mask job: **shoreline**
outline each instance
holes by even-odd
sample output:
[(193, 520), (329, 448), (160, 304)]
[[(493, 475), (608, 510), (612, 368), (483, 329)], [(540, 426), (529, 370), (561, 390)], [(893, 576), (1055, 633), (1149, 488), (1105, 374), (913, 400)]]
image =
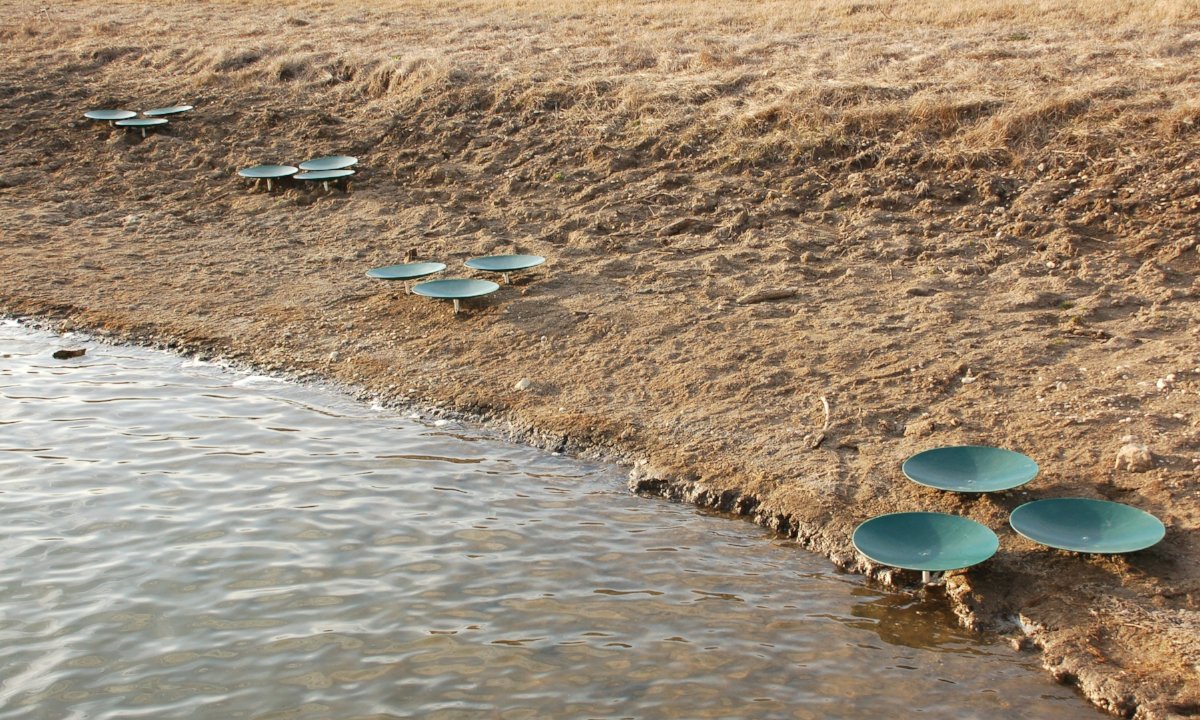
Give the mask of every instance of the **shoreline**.
[[(464, 423), (491, 438), (591, 462), (604, 463), (625, 472), (627, 489), (632, 494), (686, 504), (756, 525), (775, 534), (777, 538), (797, 541), (798, 548), (830, 561), (836, 568), (862, 576), (865, 582), (876, 582), (895, 592), (919, 591), (931, 587), (947, 588), (956, 584), (948, 581), (965, 571), (949, 571), (942, 579), (922, 588), (919, 573), (878, 565), (856, 554), (852, 562), (845, 562), (845, 556), (821, 551), (820, 534), (791, 524), (793, 519), (782, 515), (766, 516), (758, 513), (762, 500), (730, 490), (717, 492), (696, 482), (657, 476), (647, 471), (647, 460), (611, 447), (578, 443), (566, 435), (522, 424), (518, 418), (480, 414), (399, 398), (390, 398), (369, 387), (343, 383), (317, 372), (301, 372), (286, 366), (261, 367), (253, 358), (234, 358), (224, 355), (219, 347), (202, 343), (182, 345), (177, 339), (103, 333), (93, 328), (73, 324), (72, 319), (22, 315), (0, 314), (0, 320), (12, 320), (26, 327), (60, 335), (79, 334), (91, 342), (143, 348), (212, 363), (236, 371), (276, 378), (288, 382), (328, 389), (354, 401), (377, 406), (394, 413), (418, 413), (424, 418)], [(961, 598), (947, 593), (944, 598), (965, 629), (1004, 637), (1017, 629), (1034, 638), (1019, 621), (981, 621)], [(1025, 646), (1024, 642), (1014, 641), (1014, 645)]]
[[(1200, 253), (1194, 220), (1200, 209), (1200, 61), (1187, 51), (1200, 35), (1200, 18), (1184, 14), (1143, 30), (1132, 15), (1110, 25), (1104, 4), (1083, 2), (1048, 19), (988, 14), (924, 24), (843, 7), (823, 20), (810, 0), (786, 0), (795, 13), (767, 24), (753, 12), (721, 14), (700, 0), (577, 12), (512, 2), (467, 6), (381, 1), (356, 9), (292, 0), (281, 5), (84, 3), (55, 9), (52, 23), (11, 0), (0, 0), (15, 20), (0, 48), (12, 78), (0, 82), (0, 146), (0, 310), (131, 342), (214, 355), (374, 393), (383, 401), (462, 414), (534, 447), (600, 454), (632, 469), (631, 488), (741, 513), (842, 566), (887, 583), (909, 579), (863, 562), (850, 544), (850, 531), (865, 518), (893, 510), (933, 510), (969, 516), (1000, 534), (1001, 551), (985, 564), (950, 577), (946, 595), (966, 626), (1028, 632), (1048, 671), (1115, 715), (1152, 719), (1200, 715), (1200, 507), (1194, 488), (1200, 465)], [(1040, 548), (1007, 528), (1008, 512), (1026, 499), (1072, 495), (1117, 500), (1155, 513), (1169, 528), (1158, 547), (1126, 556), (1082, 556)], [(455, 317), (448, 307), (365, 277), (365, 270), (412, 257), (460, 266), (470, 256), (517, 252), (550, 259)], [(936, 445), (987, 444), (1023, 451), (1043, 472), (1019, 492), (967, 498), (912, 485), (899, 472), (903, 458)], [(290, 187), (258, 193), (235, 177), (238, 167), (326, 154), (357, 155), (361, 168), (350, 191)], [(164, 105), (186, 101), (197, 109), (146, 139), (82, 121), (83, 108)], [(1151, 463), (1121, 464), (1123, 446), (1146, 444)], [(169, 31), (202, 27), (202, 48)]]
[(934, 585), (922, 588), (919, 573), (872, 564), (851, 548), (850, 553), (817, 529), (797, 525), (794, 518), (781, 514), (767, 515), (759, 512), (762, 500), (730, 490), (716, 491), (697, 482), (659, 476), (647, 470), (647, 462), (617, 449), (576, 443), (565, 435), (520, 424), (519, 420), (455, 410), (438, 404), (423, 404), (406, 398), (392, 399), (369, 387), (343, 383), (322, 374), (278, 365), (259, 367), (253, 357), (230, 357), (221, 347), (203, 343), (182, 343), (178, 338), (114, 334), (75, 324), (71, 319), (9, 314), (2, 316), (35, 328), (58, 333), (80, 333), (97, 342), (126, 344), (214, 362), (247, 372), (266, 373), (287, 381), (328, 387), (357, 402), (375, 403), (393, 412), (418, 411), (424, 416), (469, 424), (501, 441), (522, 444), (548, 452), (563, 453), (584, 461), (602, 462), (627, 471), (627, 488), (632, 494), (683, 503), (722, 514), (733, 520), (754, 523), (781, 538), (794, 541), (800, 550), (828, 559), (836, 568), (862, 576), (864, 583), (877, 583), (896, 593), (926, 592), (935, 587), (940, 599), (957, 617), (964, 628), (1008, 642), (1016, 651), (1037, 651), (1043, 667), (1058, 683), (1073, 687), (1083, 699), (1112, 714), (1127, 717), (1152, 717), (1105, 694), (1109, 681), (1092, 666), (1061, 661), (1053, 663), (1046, 647), (1057, 644), (1048, 628), (1020, 615), (1009, 619), (981, 613), (965, 570), (948, 572)]
[[(730, 515), (696, 509), (694, 505), (631, 497), (624, 492), (622, 476), (600, 462), (551, 457), (548, 453), (508, 443), (465, 422), (424, 418), (364, 404), (335, 386), (314, 382), (298, 383), (269, 372), (269, 378), (254, 372), (254, 367), (218, 360), (196, 361), (189, 355), (115, 342), (116, 339), (85, 336), (82, 331), (62, 336), (42, 324), (25, 323), (25, 330), (13, 323), (3, 334), (14, 342), (7, 366), (13, 372), (24, 368), (34, 375), (10, 378), (7, 386), (15, 401), (31, 396), (54, 396), (60, 408), (73, 404), (62, 392), (37, 392), (61, 385), (52, 381), (57, 378), (83, 395), (74, 399), (114, 400), (108, 381), (143, 383), (143, 390), (161, 389), (164, 383), (179, 389), (166, 395), (187, 418), (153, 418), (156, 408), (139, 404), (143, 412), (132, 417), (141, 430), (156, 430), (182, 444), (198, 444), (198, 454), (222, 454), (219, 442), (204, 442), (223, 435), (243, 451), (265, 451), (268, 455), (258, 456), (266, 474), (273, 441), (246, 445), (256, 429), (270, 425), (305, 432), (305, 421), (291, 413), (296, 409), (301, 415), (315, 409), (325, 416), (315, 439), (327, 446), (347, 418), (362, 424), (366, 435), (356, 442), (353, 427), (342, 429), (338, 453), (368, 472), (374, 455), (383, 455), (386, 476), (366, 487), (353, 476), (338, 474), (338, 463), (323, 463), (323, 472), (311, 471), (294, 483), (284, 476), (271, 484), (272, 497), (304, 498), (307, 492), (317, 492), (312, 503), (294, 502), (274, 505), (284, 516), (298, 505), (328, 510), (324, 501), (339, 486), (343, 491), (331, 502), (352, 506), (362, 492), (387, 508), (373, 513), (377, 520), (349, 530), (356, 539), (370, 540), (372, 532), (390, 537), (398, 533), (426, 538), (428, 511), (413, 518), (414, 523), (378, 522), (384, 516), (397, 516), (421, 503), (428, 490), (458, 487), (471, 495), (464, 500), (467, 512), (477, 511), (493, 528), (511, 528), (523, 535), (522, 525), (541, 537), (561, 529), (570, 536), (574, 527), (579, 544), (573, 551), (516, 547), (516, 562), (519, 576), (522, 558), (528, 563), (530, 553), (564, 559), (570, 568), (572, 554), (597, 571), (584, 573), (583, 582), (592, 581), (571, 594), (572, 586), (546, 587), (534, 577), (526, 594), (518, 576), (504, 596), (520, 606), (523, 596), (539, 599), (543, 589), (570, 605), (573, 601), (590, 607), (618, 605), (629, 608), (630, 590), (653, 587), (661, 596), (650, 593), (641, 611), (614, 626), (612, 620), (623, 610), (616, 608), (599, 616), (584, 608), (582, 615), (569, 611), (562, 619), (534, 615), (522, 628), (540, 630), (527, 643), (551, 647), (557, 634), (569, 639), (598, 628), (620, 636), (630, 647), (610, 647), (619, 656), (647, 668), (646, 675), (656, 685), (677, 677), (708, 691), (714, 702), (725, 701), (727, 709), (750, 702), (768, 715), (804, 713), (811, 705), (835, 703), (840, 692), (811, 695), (813, 674), (838, 682), (838, 666), (867, 660), (863, 673), (845, 675), (845, 691), (885, 713), (888, 707), (927, 707), (929, 712), (953, 718), (955, 706), (998, 718), (1004, 715), (1004, 708), (1045, 708), (1050, 713), (1090, 719), (1101, 717), (1072, 688), (1055, 688), (1050, 679), (1041, 674), (1033, 654), (1010, 651), (997, 636), (960, 630), (940, 597), (890, 593), (876, 584), (845, 575), (822, 558), (802, 551), (796, 545)], [(743, 692), (720, 691), (726, 672), (705, 680), (675, 666), (656, 674), (661, 637), (707, 637), (702, 657), (733, 667), (737, 677), (745, 677)], [(187, 517), (186, 510), (206, 507), (203, 494), (186, 492), (186, 480), (169, 504), (160, 508), (169, 513), (170, 527), (162, 534), (171, 536), (168, 550), (178, 547), (179, 532), (167, 533)], [(639, 693), (636, 686), (628, 697), (623, 691), (607, 692), (605, 704), (623, 706), (628, 714), (655, 715), (663, 704)], [(480, 634), (469, 639), (482, 642), (484, 652), (492, 638), (505, 639), (504, 620), (487, 617), (489, 602), (478, 603)], [(445, 467), (455, 478), (439, 478), (439, 468), (409, 474), (408, 461), (445, 463), (445, 458), (470, 458), (470, 469)], [(119, 490), (125, 482), (110, 473), (103, 477), (88, 475), (73, 477), (79, 492), (107, 485)], [(78, 418), (80, 413), (57, 413), (24, 403), (28, 412), (12, 416), (19, 424), (37, 419)], [(70, 438), (26, 437), (22, 446), (55, 445), (55, 456), (72, 456)], [(257, 497), (247, 497), (245, 503), (225, 502), (220, 507), (254, 527), (254, 514), (246, 515), (248, 504), (256, 506)], [(233, 415), (246, 432), (227, 433), (220, 426), (207, 426), (203, 418)], [(216, 482), (212, 489), (228, 495), (248, 486), (240, 485), (235, 467), (226, 482)], [(64, 361), (49, 360), (53, 348), (86, 348), (86, 355)], [(180, 632), (175, 644), (204, 647), (205, 632)], [(305, 443), (295, 444), (296, 433), (279, 439), (285, 455), (305, 454)], [(545, 684), (548, 716), (571, 715), (553, 712), (557, 683)], [(100, 455), (137, 464), (136, 454), (115, 448)], [(58, 696), (49, 690), (42, 704), (77, 701), (77, 695)], [(668, 645), (672, 658), (685, 664), (699, 646), (682, 647), (683, 655), (674, 654)], [(719, 636), (726, 623), (742, 623), (743, 634)], [(379, 631), (403, 634), (412, 623), (385, 624)], [(693, 604), (696, 593), (712, 590), (713, 604)], [(119, 398), (132, 397), (134, 401), (159, 392), (118, 392)], [(155, 477), (133, 484), (149, 492), (158, 488)], [(595, 598), (593, 587), (600, 587), (600, 593), (627, 593), (617, 599)], [(459, 512), (449, 512), (444, 521), (456, 527), (463, 522)], [(551, 509), (530, 510), (534, 499), (547, 499)], [(190, 397), (190, 390), (217, 391), (217, 397)], [(224, 668), (219, 662), (206, 662), (205, 667), (219, 677)], [(341, 660), (353, 668), (362, 660), (355, 652)], [(685, 570), (683, 587), (669, 579), (676, 570)], [(243, 636), (224, 637), (224, 644), (253, 642)], [(397, 698), (392, 707), (412, 707), (413, 698)], [(369, 644), (378, 631), (350, 636)], [(270, 691), (271, 675), (260, 673), (259, 684)], [(142, 605), (150, 606), (161, 597), (155, 594), (144, 595)], [(614, 536), (599, 524), (631, 530)], [(700, 713), (713, 703), (692, 701), (691, 705)], [(106, 414), (96, 415), (97, 427), (113, 421)], [(469, 504), (482, 492), (488, 499), (483, 506)], [(525, 685), (539, 678), (524, 678), (519, 671), (515, 683)], [(112, 698), (106, 704), (119, 713), (122, 703)], [(117, 500), (108, 507), (120, 510), (130, 500)], [(483, 476), (467, 476), (479, 468), (493, 470)], [(876, 669), (888, 683), (871, 682)], [(575, 496), (581, 506), (556, 501)], [(832, 634), (832, 643), (816, 643), (813, 640)], [(762, 671), (779, 682), (763, 684)], [(710, 542), (721, 547), (717, 552), (703, 550)], [(263, 566), (245, 569), (258, 578)], [(353, 701), (353, 696), (329, 701), (335, 704)], [(503, 705), (511, 694), (490, 699)], [(127, 528), (132, 539), (138, 539), (137, 527)], [(489, 707), (486, 696), (479, 696), (479, 707)], [(322, 463), (319, 455), (308, 458), (307, 464)], [(529, 692), (527, 704), (537, 702), (536, 692)], [(647, 614), (663, 622), (644, 624)], [(317, 665), (339, 667), (337, 659)], [(615, 672), (609, 689), (624, 675)], [(622, 571), (624, 557), (635, 565)], [(657, 633), (664, 622), (674, 630)], [(126, 368), (139, 378), (113, 377), (124, 376)], [(515, 485), (496, 475), (512, 475)], [(683, 534), (661, 531), (670, 525)], [(293, 694), (296, 701), (305, 701), (305, 693)], [(749, 642), (763, 631), (762, 643)], [(786, 683), (794, 683), (796, 691), (786, 692)], [(78, 686), (97, 676), (80, 677)], [(389, 506), (390, 499), (411, 498)], [(65, 478), (60, 491), (71, 490)], [(636, 550), (650, 548), (647, 558)], [(218, 478), (217, 472), (205, 476), (211, 481)], [(466, 563), (479, 553), (467, 553)], [(774, 648), (774, 652), (763, 653), (761, 647)], [(445, 610), (454, 613), (456, 601)], [(769, 632), (782, 626), (792, 630)], [(396, 580), (384, 573), (382, 581)], [(522, 476), (522, 467), (534, 475)], [(147, 704), (156, 699), (143, 695)], [(304, 625), (294, 633), (304, 635)], [(14, 392), (19, 384), (26, 392)], [(354, 605), (347, 599), (348, 613)], [(198, 414), (196, 408), (210, 409)], [(337, 622), (331, 615), (327, 622)]]

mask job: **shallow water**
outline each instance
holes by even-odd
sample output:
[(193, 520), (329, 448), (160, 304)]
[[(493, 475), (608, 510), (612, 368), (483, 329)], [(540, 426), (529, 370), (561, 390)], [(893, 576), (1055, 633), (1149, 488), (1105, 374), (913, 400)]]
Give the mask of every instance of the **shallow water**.
[[(359, 404), (334, 393), (246, 375), (152, 351), (59, 338), (5, 322), (0, 327), (0, 713), (5, 718), (751, 718), (876, 718), (911, 712), (924, 718), (1101, 717), (1071, 691), (1052, 683), (1029, 657), (957, 629), (943, 610), (874, 589), (747, 523), (706, 515), (688, 506), (631, 497), (619, 471), (500, 442), (452, 425), (438, 427)], [(84, 358), (57, 362), (50, 353), (69, 344), (89, 347)]]

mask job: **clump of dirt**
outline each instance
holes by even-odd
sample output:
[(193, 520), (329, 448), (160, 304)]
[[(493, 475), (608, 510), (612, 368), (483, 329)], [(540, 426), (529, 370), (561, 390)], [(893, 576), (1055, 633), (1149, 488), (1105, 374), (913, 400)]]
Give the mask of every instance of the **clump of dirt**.
[[(948, 596), (967, 625), (1024, 629), (1042, 649), (1046, 667), (1116, 714), (1149, 718), (1194, 714), (1200, 706), (1198, 472), (1200, 465), (1197, 212), (1200, 208), (1197, 18), (1182, 15), (1152, 27), (1054, 22), (1015, 28), (993, 14), (958, 26), (910, 23), (864, 5), (810, 28), (730, 14), (716, 22), (702, 3), (588, 12), (497, 3), (494, 9), (381, 3), (350, 7), (285, 2), (268, 11), (218, 3), (148, 5), (86, 1), (42, 10), (3, 1), (10, 23), (0, 31), (0, 259), (0, 311), (355, 384), (388, 401), (430, 404), (480, 417), (551, 448), (604, 453), (633, 463), (632, 487), (748, 515), (848, 567), (896, 583), (912, 577), (868, 565), (849, 543), (854, 525), (884, 511), (928, 509), (967, 515), (998, 531), (1002, 549), (990, 562), (949, 578)], [(1038, 547), (1008, 529), (1007, 513), (1026, 500), (1067, 495), (1129, 502), (1162, 518), (1169, 530), (1160, 546), (1122, 557), (1080, 556)], [(908, 455), (934, 446), (965, 443), (1007, 446), (1036, 458), (1043, 473), (1020, 491), (978, 497), (944, 494), (906, 482), (898, 467)], [(550, 260), (460, 313), (365, 276), (366, 269), (413, 258), (446, 262), (457, 276), (466, 257), (507, 252), (536, 253)], [(362, 160), (349, 191), (289, 186), (268, 194), (235, 177), (238, 167), (350, 154)], [(143, 109), (182, 102), (197, 108), (145, 138), (81, 118), (90, 107)]]

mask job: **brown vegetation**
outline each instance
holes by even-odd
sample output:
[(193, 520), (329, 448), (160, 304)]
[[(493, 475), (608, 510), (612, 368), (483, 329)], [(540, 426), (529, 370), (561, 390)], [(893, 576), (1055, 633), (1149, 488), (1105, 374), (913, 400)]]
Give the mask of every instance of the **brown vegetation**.
[[(965, 621), (988, 627), (1018, 619), (1043, 649), (1046, 665), (1110, 711), (1152, 719), (1200, 709), (1198, 473), (1200, 454), (1197, 213), (1200, 206), (1200, 8), (1193, 2), (761, 2), (249, 2), (78, 3), (44, 6), (0, 0), (0, 254), (0, 309), (354, 383), (390, 400), (435, 404), (484, 417), (553, 446), (603, 449), (634, 462), (636, 486), (750, 514), (847, 566), (884, 576), (855, 555), (848, 538), (856, 522), (884, 510), (927, 508), (967, 514), (1001, 533), (1002, 551), (984, 566), (950, 578), (949, 595)], [(911, 486), (898, 474), (900, 460), (919, 449), (967, 441), (1022, 449), (1043, 466), (1027, 497), (1078, 495), (1126, 501), (1159, 515), (1170, 528), (1160, 547), (1124, 558), (1082, 557), (1041, 549), (1006, 530), (1006, 514), (1027, 495), (958, 498)], [(370, 282), (365, 268), (399, 261), (409, 252), (457, 265), (467, 256), (510, 249), (549, 256), (547, 267), (462, 316)], [(337, 152), (363, 158), (353, 193), (253, 193), (233, 175), (238, 167)], [(81, 120), (86, 107), (149, 107), (189, 101), (198, 110), (145, 140)], [(1113, 466), (1126, 434), (1148, 444), (1155, 466), (1141, 473)]]

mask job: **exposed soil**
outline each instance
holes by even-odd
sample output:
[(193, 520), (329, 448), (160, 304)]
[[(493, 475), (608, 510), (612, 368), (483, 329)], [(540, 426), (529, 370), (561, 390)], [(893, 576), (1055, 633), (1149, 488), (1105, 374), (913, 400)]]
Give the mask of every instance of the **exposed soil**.
[[(1002, 545), (993, 560), (947, 577), (947, 596), (967, 625), (1029, 635), (1050, 671), (1114, 714), (1142, 718), (1200, 716), (1200, 360), (1198, 214), (1200, 207), (1200, 21), (1185, 14), (1169, 23), (1078, 25), (1067, 12), (1045, 23), (999, 18), (909, 24), (860, 4), (833, 3), (834, 19), (756, 26), (758, 18), (695, 12), (705, 3), (533, 11), (518, 4), (153, 3), (83, 1), (44, 8), (0, 0), (0, 312), (359, 386), (383, 400), (465, 413), (548, 447), (613, 456), (632, 464), (631, 487), (744, 514), (880, 581), (912, 584), (914, 576), (869, 565), (850, 545), (853, 527), (880, 512), (928, 509), (970, 516), (997, 531)], [(1039, 547), (1008, 528), (1008, 512), (1030, 498), (1099, 497), (1139, 506), (1165, 521), (1167, 538), (1151, 549), (1123, 556), (1086, 556)], [(1042, 466), (1040, 477), (1019, 491), (975, 497), (938, 492), (906, 481), (899, 464), (913, 452), (948, 444), (991, 444), (1026, 452)], [(466, 257), (503, 252), (539, 253), (549, 261), (454, 315), (449, 307), (364, 276), (366, 269), (414, 258), (446, 262), (457, 276)], [(287, 184), (270, 193), (236, 177), (237, 168), (337, 153), (361, 158), (349, 191)], [(149, 108), (181, 102), (197, 108), (148, 138), (81, 118), (89, 107)]]

